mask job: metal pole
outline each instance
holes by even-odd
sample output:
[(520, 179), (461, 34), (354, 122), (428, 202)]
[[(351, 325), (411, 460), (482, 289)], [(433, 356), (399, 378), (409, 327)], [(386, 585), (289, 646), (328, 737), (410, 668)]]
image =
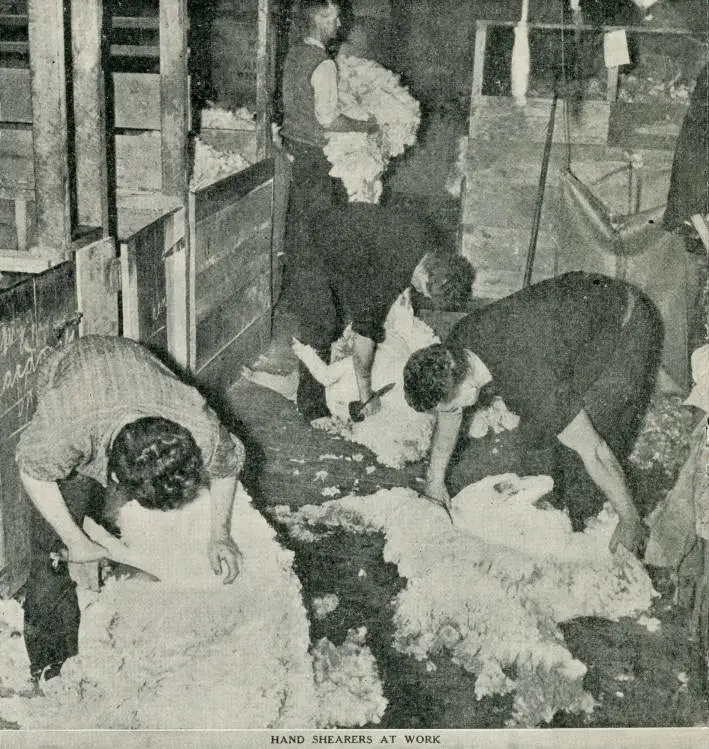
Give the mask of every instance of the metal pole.
[(552, 102), (549, 122), (547, 126), (547, 133), (540, 174), (531, 235), (530, 242), (527, 254), (523, 285), (525, 288), (530, 285), (539, 229), (548, 168), (553, 138), (555, 114), (558, 98), (558, 93), (555, 91)]

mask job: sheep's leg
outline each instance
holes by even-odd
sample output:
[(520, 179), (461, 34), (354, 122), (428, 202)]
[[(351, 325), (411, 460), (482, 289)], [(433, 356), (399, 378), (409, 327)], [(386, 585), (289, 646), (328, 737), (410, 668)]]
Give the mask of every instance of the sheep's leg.
[(338, 362), (334, 365), (329, 365), (325, 363), (311, 346), (304, 344), (295, 338), (293, 338), (292, 349), (296, 356), (310, 372), (319, 383), (325, 387), (332, 385), (340, 379), (342, 368), (337, 366)]

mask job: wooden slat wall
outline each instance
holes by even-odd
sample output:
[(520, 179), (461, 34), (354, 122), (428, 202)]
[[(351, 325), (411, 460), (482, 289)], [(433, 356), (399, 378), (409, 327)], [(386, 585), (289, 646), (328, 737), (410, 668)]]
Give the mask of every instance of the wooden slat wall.
[(199, 378), (209, 386), (218, 386), (235, 371), (235, 367), (258, 354), (268, 342), (270, 334), (272, 269), (273, 160), (266, 160), (197, 193), (193, 197), (191, 245), (194, 265), (195, 307), (193, 312), (195, 348), (194, 369)]
[(138, 303), (138, 336), (141, 341), (164, 352), (167, 350), (166, 315), (166, 284), (164, 263), (162, 259), (165, 237), (165, 224), (161, 221), (148, 227), (133, 239), (135, 254), (135, 270), (139, 292)]
[[(161, 174), (161, 140), (159, 131), (147, 131), (138, 133), (124, 133), (116, 136), (116, 158), (117, 180), (119, 189), (139, 189), (160, 192), (162, 183)], [(0, 195), (11, 198), (18, 194), (26, 194), (30, 199), (34, 199), (34, 178), (32, 133), (28, 130), (2, 130), (2, 153), (0, 153)]]
[(23, 429), (30, 420), (35, 407), (35, 372), (48, 353), (48, 345), (55, 340), (67, 342), (76, 336), (76, 311), (74, 267), (72, 263), (65, 263), (42, 274), (0, 291), (0, 596), (10, 596), (25, 582), (29, 559), (29, 506), (23, 492), (14, 458), (15, 447)]
[[(166, 354), (184, 364), (180, 351), (172, 352), (172, 343), (169, 339), (169, 326), (176, 321), (168, 320), (168, 309), (174, 315), (176, 299), (168, 300), (168, 296), (174, 296), (171, 289), (179, 280), (173, 268), (174, 256), (184, 252), (185, 219), (183, 209), (162, 216), (122, 241), (120, 249), (122, 275), (123, 335), (139, 340), (161, 356)], [(184, 331), (185, 327), (184, 321), (179, 327)]]
[[(160, 79), (158, 74), (117, 73), (113, 75), (116, 126), (120, 131), (116, 138), (116, 158), (117, 180), (120, 189), (137, 189), (161, 191), (162, 185), (160, 91)], [(32, 119), (29, 69), (0, 69), (0, 129), (2, 140), (2, 149), (0, 153), (0, 187), (4, 196), (12, 197), (14, 193), (25, 190), (33, 195), (34, 187), (33, 141), (31, 127)], [(0, 240), (0, 248), (15, 249), (12, 245), (8, 246)], [(25, 124), (26, 129), (16, 129)], [(29, 211), (33, 222), (34, 213)], [(9, 124), (14, 129), (6, 129)]]
[[(115, 126), (120, 129), (138, 129), (159, 130), (161, 126), (160, 109), (160, 74), (142, 73), (114, 73), (112, 76), (114, 89), (115, 109)], [(9, 68), (0, 68), (0, 122), (32, 124), (32, 111), (30, 95), (30, 73), (29, 69)]]

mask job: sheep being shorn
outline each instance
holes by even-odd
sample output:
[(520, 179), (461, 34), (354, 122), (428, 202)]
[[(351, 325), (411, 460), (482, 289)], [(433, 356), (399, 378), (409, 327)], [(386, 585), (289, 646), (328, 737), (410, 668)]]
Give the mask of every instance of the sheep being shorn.
[[(351, 332), (349, 327), (332, 347), (332, 364), (326, 365), (311, 348), (296, 341), (293, 346), (294, 352), (310, 370), (313, 375), (326, 389), (326, 399), (331, 416), (311, 422), (316, 427), (368, 447), (382, 464), (396, 468), (424, 458), (430, 445), (434, 421), (433, 415), (415, 412), (405, 401), (403, 386), (403, 371), (407, 360), (414, 351), (441, 341), (428, 324), (414, 315), (410, 297), (410, 291), (406, 289), (392, 306), (384, 324), (385, 338), (376, 348), (372, 372), (372, 386), (375, 390), (392, 382), (396, 386), (381, 398), (381, 411), (359, 423), (352, 423), (349, 418), (348, 403), (360, 399), (351, 352)], [(244, 368), (241, 374), (248, 380), (277, 392), (295, 402), (298, 379), (297, 371), (285, 376)]]
[(434, 418), (431, 414), (415, 412), (405, 401), (403, 382), (403, 370), (410, 355), (415, 351), (440, 341), (429, 326), (415, 316), (411, 305), (410, 290), (405, 290), (391, 307), (384, 326), (385, 340), (377, 346), (372, 369), (372, 387), (375, 391), (392, 382), (395, 387), (381, 397), (381, 410), (363, 421), (354, 423), (349, 419), (348, 404), (359, 399), (359, 393), (352, 356), (344, 353), (348, 350), (348, 330), (334, 348), (334, 362), (326, 366), (312, 348), (296, 342), (293, 347), (296, 355), (310, 370), (314, 377), (325, 386), (327, 404), (332, 417), (314, 421), (313, 425), (368, 447), (382, 464), (396, 468), (421, 459), (427, 454), (432, 435)]
[(581, 533), (572, 533), (570, 521), (563, 511), (538, 507), (537, 502), (553, 487), (550, 477), (519, 477), (509, 474), (489, 477), (464, 489), (453, 500), (453, 526), (444, 512), (409, 489), (383, 490), (367, 497), (348, 497), (292, 512), (284, 507), (274, 508), (274, 516), (289, 527), (290, 534), (312, 541), (314, 531), (326, 534), (339, 527), (352, 532), (381, 532), (385, 533), (384, 561), (395, 563), (407, 586), (395, 597), (394, 648), (423, 661), (446, 652), (454, 662), (477, 675), (475, 697), (514, 692), (512, 726), (532, 726), (551, 720), (557, 711), (592, 712), (594, 701), (581, 684), (587, 667), (568, 652), (558, 623), (586, 615), (616, 620), (646, 613), (656, 593), (641, 563), (622, 547), (613, 556), (607, 547), (617, 519), (608, 507)]
[[(235, 583), (226, 586), (212, 573), (204, 550), (209, 537), (209, 496), (204, 495), (182, 509), (168, 512), (146, 510), (132, 501), (121, 509), (117, 521), (122, 533), (121, 541), (105, 542), (129, 547), (131, 559), (161, 579), (157, 582), (122, 577), (109, 579), (100, 594), (81, 591), (82, 620), (79, 635), (79, 655), (65, 662), (59, 677), (39, 684), (40, 693), (32, 695), (28, 661), (21, 638), (21, 608), (15, 601), (0, 609), (0, 656), (13, 667), (0, 678), (0, 718), (30, 729), (189, 729), (286, 728), (350, 726), (379, 721), (386, 706), (375, 662), (365, 642), (366, 633), (360, 633), (338, 648), (325, 640), (310, 654), (309, 627), (299, 581), (292, 568), (293, 554), (276, 542), (275, 533), (240, 488), (235, 503), (232, 531), (245, 560)], [(98, 531), (89, 524), (86, 531), (95, 535)]]

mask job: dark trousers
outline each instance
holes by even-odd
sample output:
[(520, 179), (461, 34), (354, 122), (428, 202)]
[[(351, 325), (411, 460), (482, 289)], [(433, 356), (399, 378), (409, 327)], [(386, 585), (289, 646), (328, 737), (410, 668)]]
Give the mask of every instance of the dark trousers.
[(286, 263), (284, 274), (282, 291), (285, 304), (291, 312), (297, 314), (303, 297), (297, 279), (300, 269), (305, 263), (311, 243), (310, 238), (310, 223), (317, 214), (336, 205), (344, 205), (347, 201), (347, 193), (340, 179), (329, 177), (331, 166), (321, 148), (284, 140), (284, 145), (289, 154), (293, 157), (286, 226)]
[[(301, 300), (297, 312), (298, 322), (298, 337), (300, 341), (311, 346), (325, 363), (330, 363), (331, 344), (339, 338), (345, 326), (341, 306), (329, 284), (326, 271), (317, 257), (311, 257), (309, 262), (305, 263), (298, 269), (297, 284)], [(312, 376), (307, 368), (299, 361), (299, 381), (297, 393), (297, 407), (306, 420), (310, 421), (314, 419), (329, 415), (325, 394), (325, 388)]]
[[(623, 329), (610, 361), (603, 361), (603, 369), (584, 396), (584, 408), (595, 428), (625, 469), (652, 393), (661, 352), (662, 326), (654, 305), (639, 295), (633, 313)], [(550, 475), (554, 480), (554, 491), (550, 500), (556, 507), (567, 507), (574, 530), (582, 530), (587, 520), (601, 511), (606, 498), (588, 475), (578, 454), (564, 446), (557, 440), (544, 449), (525, 444), (520, 434), (513, 431), (495, 438), (471, 439), (462, 437), (452, 457), (447, 484), (452, 494), (488, 475), (511, 472), (521, 475)], [(594, 358), (590, 348), (585, 366), (593, 366)]]
[[(78, 637), (80, 614), (75, 584), (69, 575), (67, 565), (61, 562), (55, 570), (49, 554), (59, 552), (63, 547), (63, 543), (49, 524), (33, 506), (31, 522), (31, 563), (24, 605), (24, 634), (32, 675), (37, 677), (47, 668), (46, 676), (56, 675), (64, 661), (78, 653)], [(98, 483), (86, 477), (75, 475), (68, 479), (59, 482), (59, 487), (71, 516), (80, 527), (86, 515), (101, 523), (106, 489)]]
[[(319, 212), (347, 203), (347, 195), (341, 180), (330, 177), (328, 173), (331, 167), (321, 148), (311, 147), (285, 140), (287, 151), (294, 157), (286, 229), (286, 265), (283, 284), (283, 294), (286, 306), (299, 320), (299, 340), (313, 347), (319, 356), (326, 362), (330, 362), (330, 345), (339, 337), (343, 328), (339, 306), (329, 284), (327, 272), (311, 242), (310, 225)], [(315, 380), (304, 365), (299, 364), (299, 383), (297, 395), (297, 407), (307, 421), (329, 415), (323, 386)]]

